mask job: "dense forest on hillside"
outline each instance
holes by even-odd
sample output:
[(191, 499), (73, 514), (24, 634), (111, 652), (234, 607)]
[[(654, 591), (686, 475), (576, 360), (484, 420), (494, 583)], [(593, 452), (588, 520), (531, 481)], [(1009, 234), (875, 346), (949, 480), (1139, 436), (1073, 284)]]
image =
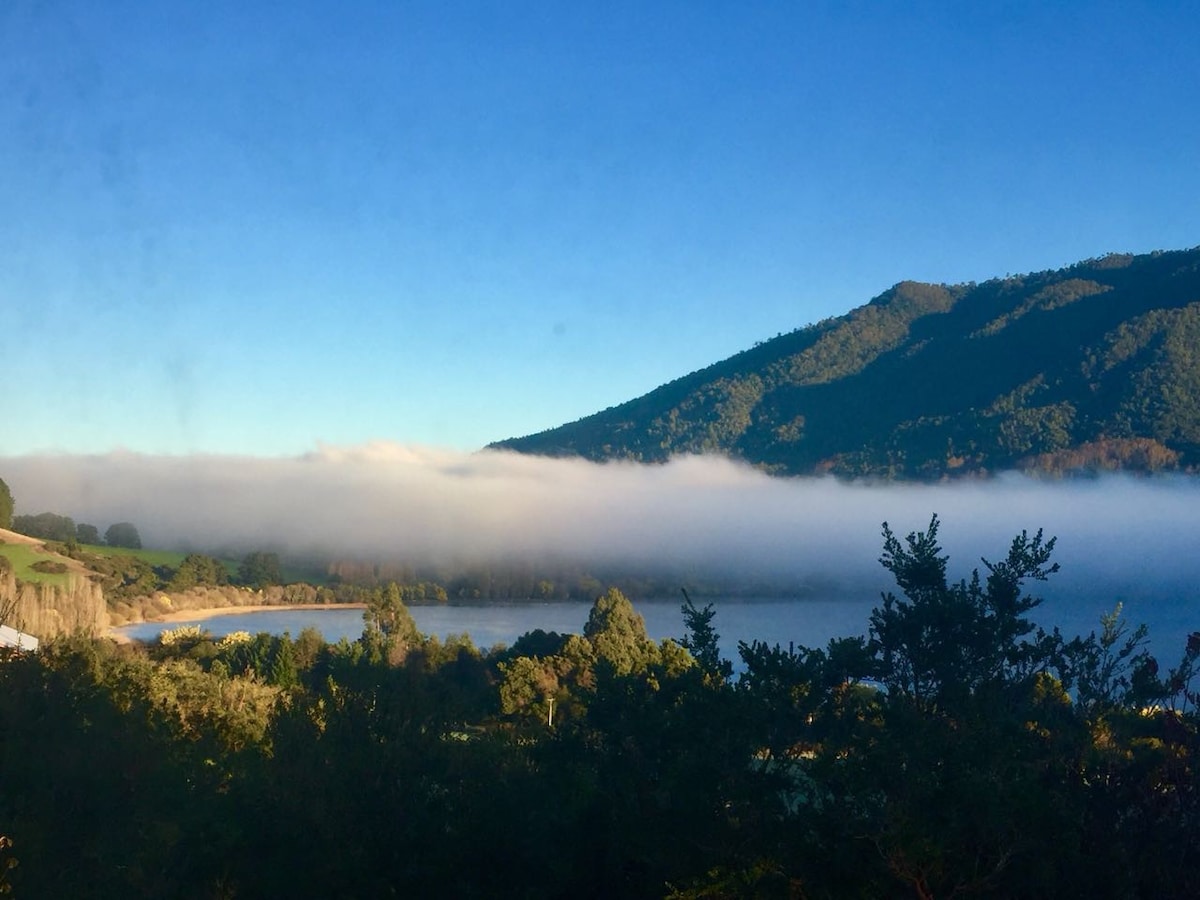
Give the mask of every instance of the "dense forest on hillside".
[(1058, 270), (954, 286), (902, 282), (853, 312), (784, 334), (621, 405), (559, 428), (493, 445), (528, 453), (655, 462), (683, 453), (723, 453), (784, 475), (830, 472), (846, 476), (936, 478), (1016, 468), (1058, 474), (1066, 471), (1195, 469), (1200, 463), (1200, 250), (1134, 255), (1111, 255)]
[(582, 635), (530, 632), (509, 648), (482, 653), (464, 639), (440, 641), (419, 635), (398, 590), (383, 591), (367, 612), (363, 637), (330, 646), (316, 634), (211, 637), (195, 627), (175, 629), (149, 648), (75, 637), (46, 642), (41, 652), (0, 657), (0, 887), (18, 897), (644, 897), (713, 898), (1043, 897), (1146, 898), (1200, 896), (1197, 681), (1200, 632), (1191, 634), (1177, 664), (1152, 658), (1116, 609), (1089, 638), (1069, 640), (1031, 625), (1029, 584), (1054, 576), (1053, 541), (1022, 532), (999, 560), (960, 582), (949, 578), (935, 518), (927, 529), (901, 538), (884, 525), (882, 562), (897, 586), (871, 614), (868, 637), (835, 640), (822, 649), (741, 644), (738, 670), (719, 655), (715, 610), (684, 600), (678, 641), (651, 642), (630, 601), (614, 589), (596, 599)]

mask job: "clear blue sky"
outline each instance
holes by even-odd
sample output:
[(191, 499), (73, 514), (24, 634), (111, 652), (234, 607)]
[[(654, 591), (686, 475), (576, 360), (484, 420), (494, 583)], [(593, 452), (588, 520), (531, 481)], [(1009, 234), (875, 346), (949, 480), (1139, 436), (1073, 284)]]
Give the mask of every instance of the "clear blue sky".
[(1056, 267), (1105, 253), (1200, 245), (1200, 17), (1189, 3), (488, 3), (5, 0), (0, 6), (0, 354), (6, 375), (0, 395), (0, 456), (38, 451), (281, 454), (382, 439), (466, 449), (560, 424), (631, 398), (782, 331), (850, 310), (903, 278), (955, 282)]

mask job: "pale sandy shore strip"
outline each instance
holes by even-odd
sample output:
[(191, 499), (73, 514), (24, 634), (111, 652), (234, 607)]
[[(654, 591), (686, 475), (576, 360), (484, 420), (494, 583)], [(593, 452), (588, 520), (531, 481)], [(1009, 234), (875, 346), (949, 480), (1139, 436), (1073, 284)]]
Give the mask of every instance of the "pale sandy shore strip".
[(365, 609), (366, 603), (346, 603), (306, 604), (268, 604), (203, 608), (175, 610), (146, 619), (147, 622), (174, 622), (187, 621), (221, 615), (232, 615), (248, 613), (300, 610)]
[(127, 637), (116, 629), (143, 623), (176, 623), (208, 618), (213, 616), (236, 615), (252, 613), (313, 610), (366, 609), (366, 603), (302, 603), (300, 604), (265, 604), (213, 607), (176, 610), (149, 617), (139, 622), (131, 622), (121, 626), (109, 627), (108, 636), (119, 643), (125, 643), (131, 640)]

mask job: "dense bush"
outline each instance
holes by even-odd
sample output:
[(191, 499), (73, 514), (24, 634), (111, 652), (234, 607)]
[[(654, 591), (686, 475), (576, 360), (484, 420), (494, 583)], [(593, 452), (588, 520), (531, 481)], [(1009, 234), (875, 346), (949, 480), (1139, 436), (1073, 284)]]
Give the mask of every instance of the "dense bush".
[(1032, 626), (1026, 584), (1053, 575), (1053, 540), (1021, 534), (1000, 560), (958, 582), (948, 578), (935, 518), (927, 530), (901, 538), (885, 526), (883, 561), (897, 585), (871, 617), (869, 635), (814, 649), (742, 644), (739, 674), (717, 655), (714, 610), (684, 604), (685, 641), (650, 642), (633, 607), (615, 590), (597, 601), (584, 635), (528, 635), (510, 651), (486, 658), (466, 640), (438, 642), (407, 628), (398, 591), (381, 590), (374, 622), (358, 641), (327, 645), (312, 631), (298, 637), (238, 634), (217, 641), (200, 629), (176, 629), (150, 649), (71, 639), (48, 642), (41, 654), (6, 657), (0, 668), (0, 860), (18, 897), (356, 897), (406, 895), (557, 897), (1165, 897), (1200, 896), (1197, 692), (1200, 633), (1191, 635), (1178, 666), (1161, 665), (1145, 651), (1145, 630), (1127, 627), (1116, 610), (1089, 638), (1070, 641)]

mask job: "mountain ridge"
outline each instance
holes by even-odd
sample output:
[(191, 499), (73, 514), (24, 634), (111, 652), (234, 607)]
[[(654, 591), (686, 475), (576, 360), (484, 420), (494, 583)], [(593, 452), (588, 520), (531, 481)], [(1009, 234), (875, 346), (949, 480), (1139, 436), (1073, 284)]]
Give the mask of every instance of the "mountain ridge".
[(902, 281), (852, 311), (772, 338), (621, 404), (559, 427), (489, 446), (542, 455), (661, 462), (681, 453), (721, 453), (775, 473), (937, 479), (1014, 469), (1055, 474), (1102, 469), (1195, 471), (1200, 459), (1200, 249), (1108, 255), (1059, 269), (955, 285)]

